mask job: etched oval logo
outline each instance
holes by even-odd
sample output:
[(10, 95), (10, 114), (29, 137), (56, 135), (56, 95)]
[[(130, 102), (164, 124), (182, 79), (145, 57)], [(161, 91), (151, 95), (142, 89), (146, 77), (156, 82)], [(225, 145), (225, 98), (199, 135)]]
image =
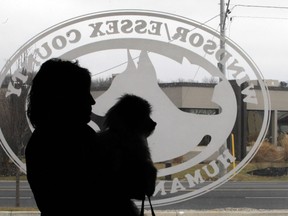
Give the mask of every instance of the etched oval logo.
[[(20, 121), (25, 125), (16, 129), (29, 134), (33, 130), (29, 125), (25, 112), (25, 102), (33, 73), (36, 73), (42, 63), (52, 57), (60, 57), (71, 60), (78, 59), (81, 65), (87, 67), (92, 73), (94, 78), (102, 79), (113, 76), (112, 84), (106, 89), (94, 90), (96, 103), (90, 124), (96, 131), (101, 129), (101, 118), (108, 109), (114, 104), (116, 99), (124, 93), (133, 93), (146, 99), (152, 104), (153, 110), (152, 118), (157, 122), (157, 128), (149, 140), (153, 160), (158, 168), (158, 180), (153, 200), (154, 205), (166, 205), (189, 199), (207, 192), (219, 186), (235, 175), (252, 159), (265, 135), (270, 117), (269, 109), (270, 105), (269, 95), (261, 74), (257, 67), (247, 54), (232, 41), (227, 38), (222, 38), (218, 32), (196, 21), (175, 15), (158, 12), (134, 10), (130, 11), (120, 10), (94, 13), (74, 18), (55, 25), (35, 36), (20, 48), (7, 62), (1, 73), (0, 81), (2, 94), (5, 100), (21, 100), (22, 108), (18, 110), (22, 117)], [(231, 135), (236, 122), (239, 111), (239, 100), (231, 83), (219, 68), (225, 67), (234, 81), (234, 87), (241, 89), (240, 94), (240, 102), (246, 104), (261, 105), (263, 110), (263, 119), (260, 130), (255, 141), (245, 156), (236, 164), (236, 156), (227, 146), (227, 140)], [(185, 76), (189, 76), (196, 71), (208, 75), (217, 81), (212, 85), (210, 97), (199, 95), (203, 101), (214, 105), (216, 111), (211, 113), (207, 112), (199, 113), (186, 110), (200, 107), (186, 107), (185, 100), (194, 105), (189, 86), (182, 85), (169, 96), (159, 84), (159, 79), (176, 75), (180, 78)], [(1, 124), (0, 138), (2, 147), (11, 159), (22, 171), (26, 172), (25, 164), (17, 155), (9, 143), (5, 130)], [(219, 40), (225, 40), (226, 48), (219, 48)], [(259, 89), (255, 90), (252, 80), (258, 80)], [(71, 88), (77, 88), (76, 84), (71, 84)]]

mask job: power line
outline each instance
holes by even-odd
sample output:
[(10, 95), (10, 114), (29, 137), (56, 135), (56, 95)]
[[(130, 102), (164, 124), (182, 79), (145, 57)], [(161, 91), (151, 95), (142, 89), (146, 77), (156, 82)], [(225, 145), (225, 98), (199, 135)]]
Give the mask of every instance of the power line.
[(263, 8), (278, 9), (288, 9), (288, 7), (276, 6), (262, 5), (247, 5), (241, 4), (237, 4), (233, 6), (232, 9), (234, 9), (236, 7), (248, 7)]
[(236, 18), (241, 18), (256, 19), (269, 19), (284, 20), (288, 20), (288, 17), (269, 17), (255, 16), (232, 16), (231, 15), (230, 20)]
[[(128, 61), (124, 61), (126, 62), (121, 63), (110, 68), (106, 69), (102, 71), (92, 75), (92, 77), (106, 72), (121, 66), (127, 64)], [(219, 14), (217, 15), (216, 15), (211, 18), (207, 20), (203, 23), (201, 24), (203, 25), (211, 21), (221, 15)], [(134, 57), (133, 60), (137, 59), (140, 57), (138, 56), (136, 57)], [(168, 42), (170, 43), (176, 39), (173, 39)], [(190, 30), (190, 32), (191, 32), (197, 28), (193, 28), (195, 29)]]

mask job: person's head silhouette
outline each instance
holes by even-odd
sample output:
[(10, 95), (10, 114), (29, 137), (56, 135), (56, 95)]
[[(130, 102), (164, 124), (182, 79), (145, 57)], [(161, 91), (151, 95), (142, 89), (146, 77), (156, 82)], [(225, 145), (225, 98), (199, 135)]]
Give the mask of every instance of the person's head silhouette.
[(51, 126), (55, 127), (56, 126), (72, 126), (76, 124), (87, 124), (90, 120), (92, 105), (96, 104), (90, 92), (91, 80), (91, 75), (88, 70), (79, 66), (77, 61), (73, 62), (54, 58), (43, 63), (40, 69), (33, 79), (31, 89), (29, 94), (27, 114), (31, 124), (35, 128), (40, 127)]

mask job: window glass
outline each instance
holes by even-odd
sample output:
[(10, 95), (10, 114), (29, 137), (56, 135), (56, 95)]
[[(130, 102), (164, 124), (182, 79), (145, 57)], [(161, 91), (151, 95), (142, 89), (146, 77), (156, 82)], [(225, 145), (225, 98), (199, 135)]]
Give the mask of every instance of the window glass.
[[(262, 3), (256, 0), (243, 1), (211, 0), (204, 1), (186, 0), (178, 2), (173, 0), (162, 1), (142, 0), (133, 2), (129, 0), (115, 1), (64, 0), (60, 2), (49, 1), (41, 3), (35, 0), (30, 0), (29, 3), (9, 1), (5, 1), (0, 9), (0, 57), (0, 209), (15, 208), (38, 210), (27, 180), (26, 172), (25, 149), (34, 129), (27, 118), (27, 98), (35, 75), (46, 60), (55, 57), (71, 60), (78, 60), (79, 64), (91, 72), (91, 94), (96, 103), (92, 108), (90, 126), (97, 132), (101, 131), (104, 115), (120, 96), (125, 93), (132, 93), (147, 99), (152, 105), (152, 118), (158, 123), (155, 132), (147, 138), (154, 163), (158, 170), (158, 176), (152, 203), (156, 211), (171, 211), (179, 213), (185, 213), (192, 210), (211, 210), (236, 212), (240, 210), (281, 210), (288, 215), (288, 101), (287, 54), (286, 50), (288, 33), (284, 30), (288, 19), (287, 11), (288, 3), (280, 0), (267, 3)], [(66, 90), (67, 95), (79, 87), (77, 83), (71, 83), (71, 89)], [(135, 200), (136, 205), (140, 207), (140, 200)], [(71, 173), (71, 178), (79, 172)], [(53, 88), (52, 81), (49, 88)], [(116, 183), (119, 176), (115, 176)]]

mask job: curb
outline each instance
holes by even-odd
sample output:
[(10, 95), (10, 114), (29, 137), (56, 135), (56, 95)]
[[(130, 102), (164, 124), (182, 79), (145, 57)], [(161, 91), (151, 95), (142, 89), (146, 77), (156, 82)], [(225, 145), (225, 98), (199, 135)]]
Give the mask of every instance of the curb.
[(0, 216), (40, 216), (40, 213), (37, 211), (0, 211)]
[[(287, 216), (288, 214), (288, 210), (242, 210), (236, 209), (238, 210), (213, 210), (205, 211), (187, 210), (180, 211), (182, 210), (172, 211), (155, 211), (156, 216), (241, 216), (245, 215), (254, 216)], [(0, 216), (40, 216), (40, 213), (37, 211), (0, 211)], [(145, 216), (151, 216), (151, 215), (150, 211), (145, 211)]]
[[(270, 215), (277, 216), (287, 216), (288, 214), (288, 210), (259, 211), (252, 210), (250, 211), (241, 211), (243, 210), (237, 211), (229, 211), (224, 210), (200, 211), (194, 211), (190, 210), (188, 211), (179, 211), (171, 212), (173, 211), (165, 212), (161, 211), (159, 212), (155, 211), (156, 215), (159, 216), (246, 216), (244, 215), (251, 216), (272, 216)], [(151, 214), (147, 214), (147, 216), (151, 216)]]

